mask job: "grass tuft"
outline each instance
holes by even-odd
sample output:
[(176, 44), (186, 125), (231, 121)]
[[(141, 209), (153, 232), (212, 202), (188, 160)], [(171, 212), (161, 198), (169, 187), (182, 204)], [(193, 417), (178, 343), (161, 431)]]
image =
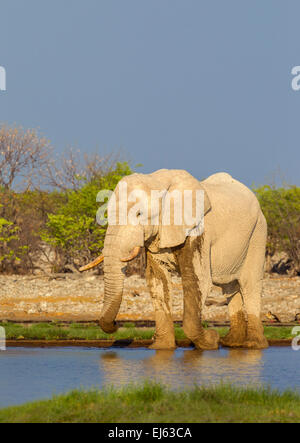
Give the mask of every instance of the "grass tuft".
[(260, 422), (272, 423), (277, 422), (300, 422), (300, 395), (294, 392), (286, 391), (282, 393), (266, 388), (240, 388), (224, 384), (216, 386), (202, 387), (196, 386), (192, 389), (174, 392), (165, 386), (153, 381), (146, 380), (142, 385), (132, 385), (118, 389), (111, 387), (102, 390), (80, 391), (75, 390), (66, 395), (56, 396), (50, 400), (31, 403), (22, 406), (8, 408), (0, 410), (0, 423), (34, 423), (38, 422), (49, 423), (73, 422), (124, 423), (187, 423), (200, 422), (204, 423), (231, 422), (237, 423)]

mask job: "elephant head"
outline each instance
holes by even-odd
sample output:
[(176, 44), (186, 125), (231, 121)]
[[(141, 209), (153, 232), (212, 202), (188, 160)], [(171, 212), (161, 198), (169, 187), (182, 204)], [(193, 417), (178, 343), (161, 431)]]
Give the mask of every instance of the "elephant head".
[[(121, 305), (124, 279), (124, 270), (127, 262), (135, 258), (139, 253), (140, 249), (144, 246), (152, 252), (158, 252), (167, 248), (174, 248), (183, 244), (192, 230), (199, 227), (205, 214), (210, 210), (210, 201), (201, 183), (185, 171), (177, 170), (161, 170), (151, 174), (136, 174), (123, 178), (119, 183), (109, 203), (110, 210), (114, 217), (114, 222), (109, 221), (104, 244), (103, 255), (90, 264), (82, 268), (81, 271), (90, 269), (104, 260), (104, 281), (105, 285), (103, 310), (101, 314), (100, 325), (105, 332), (112, 333), (117, 330), (115, 320)], [(169, 201), (183, 195), (186, 190), (190, 192), (190, 205), (195, 215), (197, 190), (202, 192), (203, 211), (192, 219), (185, 218), (183, 204), (179, 202), (178, 207)]]

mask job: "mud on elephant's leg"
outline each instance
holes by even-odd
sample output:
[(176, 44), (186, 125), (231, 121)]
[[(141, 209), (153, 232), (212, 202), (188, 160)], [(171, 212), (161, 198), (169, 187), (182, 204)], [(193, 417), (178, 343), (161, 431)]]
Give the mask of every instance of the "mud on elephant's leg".
[[(243, 308), (243, 302), (242, 297), (240, 292), (236, 292), (232, 297), (230, 301), (228, 306), (229, 310), (230, 322), (230, 329), (227, 335), (221, 339), (221, 345), (228, 347), (243, 347), (246, 341), (247, 333), (247, 326), (245, 314)], [(228, 290), (223, 288), (223, 293), (228, 296)], [(234, 293), (234, 290), (231, 292)]]
[(248, 314), (247, 331), (247, 338), (244, 347), (251, 349), (265, 349), (269, 347), (268, 341), (264, 335), (264, 329), (261, 320), (258, 315)]
[(261, 308), (261, 290), (262, 282), (258, 282), (252, 287), (248, 287), (244, 288), (243, 293), (244, 298), (245, 302), (245, 308), (247, 315), (247, 335), (244, 347), (251, 349), (264, 349), (269, 347), (268, 341), (264, 335), (264, 330), (260, 316)]
[(198, 293), (197, 295), (196, 287), (192, 288), (191, 285), (189, 291), (187, 290), (186, 285), (183, 285), (185, 289), (184, 290), (184, 308), (183, 325), (183, 329), (187, 337), (193, 342), (197, 349), (204, 350), (214, 350), (218, 349), (219, 338), (219, 334), (214, 330), (207, 330), (202, 326), (201, 319), (201, 300), (199, 304)]
[(202, 294), (199, 280), (195, 272), (195, 260), (199, 260), (198, 252), (196, 248), (194, 248), (192, 240), (188, 238), (184, 246), (176, 251), (177, 259), (182, 279), (184, 298), (184, 305), (183, 328), (186, 335), (195, 345), (197, 349), (206, 350), (214, 350), (219, 348), (219, 334), (214, 330), (206, 330), (202, 325), (202, 297), (206, 298), (207, 294)]
[(150, 347), (150, 349), (176, 349), (174, 327), (170, 303), (171, 286), (169, 273), (161, 264), (157, 262), (149, 251), (147, 254), (147, 264), (146, 277), (152, 299), (153, 305), (155, 311), (156, 331), (153, 344)]

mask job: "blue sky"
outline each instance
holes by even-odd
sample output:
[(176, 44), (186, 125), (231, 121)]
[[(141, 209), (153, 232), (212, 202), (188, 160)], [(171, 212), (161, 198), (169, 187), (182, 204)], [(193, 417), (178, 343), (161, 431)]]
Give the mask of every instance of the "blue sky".
[(226, 171), (247, 184), (271, 182), (275, 178), (299, 185), (300, 92), (291, 90), (291, 68), (300, 64), (299, 31), (300, 2), (296, 0), (23, 0), (1, 0), (0, 19), (0, 66), (4, 66), (7, 72), (7, 92), (0, 92), (0, 121), (37, 128), (52, 141), (58, 151), (71, 144), (86, 152), (108, 152), (121, 148), (134, 164), (143, 163), (142, 173), (162, 168), (184, 168), (200, 179), (215, 172)]

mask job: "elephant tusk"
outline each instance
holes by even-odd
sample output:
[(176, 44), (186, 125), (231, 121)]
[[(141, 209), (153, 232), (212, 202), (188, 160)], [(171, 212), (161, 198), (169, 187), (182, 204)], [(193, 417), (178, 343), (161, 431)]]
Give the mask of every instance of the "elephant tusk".
[(135, 247), (132, 251), (130, 255), (127, 257), (120, 260), (123, 262), (127, 262), (131, 261), (138, 256), (139, 252), (140, 254), (141, 247)]
[(104, 256), (100, 256), (92, 262), (87, 265), (80, 268), (79, 271), (82, 272), (89, 270), (95, 267), (99, 264), (103, 262), (104, 258)]

